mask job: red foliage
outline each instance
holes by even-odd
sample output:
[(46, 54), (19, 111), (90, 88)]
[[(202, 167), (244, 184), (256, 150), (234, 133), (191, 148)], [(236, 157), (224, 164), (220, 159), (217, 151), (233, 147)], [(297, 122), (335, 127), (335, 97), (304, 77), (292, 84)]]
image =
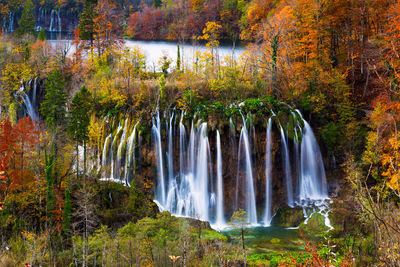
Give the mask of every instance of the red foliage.
[(29, 165), (29, 160), (31, 156), (29, 152), (33, 151), (38, 141), (39, 132), (36, 128), (36, 126), (28, 116), (19, 120), (17, 124), (13, 125), (8, 118), (7, 118), (0, 123), (0, 186), (1, 198), (5, 198), (9, 190), (17, 190), (32, 179), (33, 175), (30, 170)]

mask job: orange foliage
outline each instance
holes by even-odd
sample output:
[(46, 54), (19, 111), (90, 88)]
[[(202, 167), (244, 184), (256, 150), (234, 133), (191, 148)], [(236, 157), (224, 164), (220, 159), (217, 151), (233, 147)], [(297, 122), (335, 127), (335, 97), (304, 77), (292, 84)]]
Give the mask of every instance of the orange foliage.
[(38, 142), (39, 131), (36, 128), (36, 126), (28, 116), (19, 120), (17, 124), (13, 126), (8, 118), (4, 120), (0, 123), (0, 165), (1, 169), (0, 174), (0, 192), (3, 192), (0, 196), (4, 200), (9, 190), (18, 190), (25, 184), (29, 183), (33, 178), (33, 174), (30, 169), (29, 163), (32, 156), (32, 152)]

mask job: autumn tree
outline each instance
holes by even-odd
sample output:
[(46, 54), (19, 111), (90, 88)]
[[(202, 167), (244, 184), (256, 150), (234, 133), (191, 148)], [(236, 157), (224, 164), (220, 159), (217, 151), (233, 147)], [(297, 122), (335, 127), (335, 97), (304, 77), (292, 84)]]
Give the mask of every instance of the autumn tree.
[(29, 163), (33, 156), (33, 152), (38, 142), (39, 134), (35, 124), (31, 121), (29, 117), (25, 117), (17, 122), (17, 124), (13, 125), (8, 118), (7, 118), (0, 123), (0, 169), (1, 167), (0, 184), (1, 192), (0, 197), (4, 200), (10, 190), (17, 190), (22, 188), (26, 184), (33, 181), (34, 174)]
[(212, 57), (214, 60), (215, 54), (214, 56), (215, 52), (214, 53), (215, 48), (219, 47), (220, 42), (219, 44), (220, 35), (222, 27), (218, 22), (208, 21), (210, 22), (207, 22), (204, 29), (203, 30), (203, 35), (199, 37), (200, 40), (204, 40), (207, 41), (206, 46), (210, 48), (211, 48)]
[(97, 50), (98, 56), (101, 56), (105, 50), (115, 47), (120, 48), (123, 43), (122, 34), (122, 29), (120, 19), (120, 15), (116, 8), (116, 5), (110, 0), (99, 0), (95, 9), (97, 17), (93, 18), (94, 28), (94, 45)]

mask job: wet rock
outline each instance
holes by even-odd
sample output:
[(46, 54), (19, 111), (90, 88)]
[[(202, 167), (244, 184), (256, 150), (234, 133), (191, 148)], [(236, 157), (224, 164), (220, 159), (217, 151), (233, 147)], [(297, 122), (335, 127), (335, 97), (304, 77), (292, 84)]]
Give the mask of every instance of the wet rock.
[(277, 209), (277, 211), (272, 220), (272, 225), (276, 226), (285, 227), (296, 227), (300, 225), (304, 220), (304, 216), (302, 208), (298, 207), (294, 208), (287, 207), (281, 207)]
[(302, 223), (299, 227), (299, 231), (306, 235), (311, 235), (322, 234), (328, 231), (329, 229), (325, 224), (325, 217), (319, 213), (314, 213), (308, 220)]

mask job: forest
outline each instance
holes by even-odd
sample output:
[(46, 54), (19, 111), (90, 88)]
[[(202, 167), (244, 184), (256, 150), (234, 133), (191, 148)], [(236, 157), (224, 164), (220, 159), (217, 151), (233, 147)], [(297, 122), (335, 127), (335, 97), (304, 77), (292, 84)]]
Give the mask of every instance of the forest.
[[(362, 266), (400, 266), (400, 137), (397, 126), (400, 121), (400, 2), (396, 0), (179, 0), (0, 0), (0, 266)], [(148, 60), (156, 52), (161, 55), (155, 63)], [(154, 50), (146, 50), (152, 43), (160, 46)], [(163, 50), (163, 46), (173, 47), (173, 53)]]

